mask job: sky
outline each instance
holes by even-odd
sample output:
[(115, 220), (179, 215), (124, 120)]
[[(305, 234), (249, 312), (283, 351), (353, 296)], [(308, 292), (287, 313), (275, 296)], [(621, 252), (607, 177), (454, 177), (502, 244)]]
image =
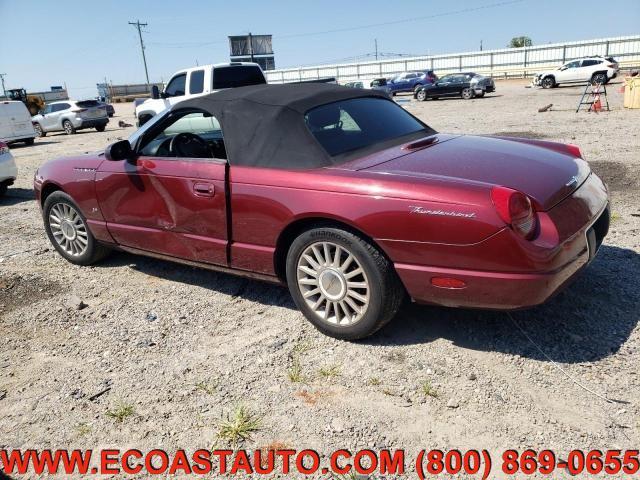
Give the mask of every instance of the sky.
[(108, 1), (78, 0), (0, 0), (0, 73), (4, 73), (6, 88), (24, 87), (29, 91), (48, 90), (51, 85), (67, 85), (72, 97), (80, 99), (97, 96), (95, 84), (105, 80), (115, 83), (144, 83), (145, 77), (137, 29), (127, 22), (139, 20), (148, 24), (143, 30), (150, 81), (166, 81), (178, 69), (200, 64), (226, 62), (230, 56), (227, 35), (272, 34), (276, 68), (332, 62), (372, 53), (376, 38), (380, 53), (425, 54), (453, 53), (478, 50), (482, 40), (484, 49), (505, 48), (513, 36), (527, 35), (536, 44), (640, 34), (640, 0), (465, 0), (454, 1), (410, 0), (367, 0), (362, 2), (338, 0), (307, 1), (303, 0), (242, 1), (150, 0)]

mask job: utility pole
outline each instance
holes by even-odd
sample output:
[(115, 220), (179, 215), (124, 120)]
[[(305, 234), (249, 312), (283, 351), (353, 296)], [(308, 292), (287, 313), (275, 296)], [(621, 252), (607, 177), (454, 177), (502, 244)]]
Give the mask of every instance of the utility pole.
[(375, 59), (378, 60), (378, 46), (377, 39), (378, 38), (374, 39), (375, 47)]
[(248, 35), (249, 37), (249, 51), (251, 59), (251, 62), (254, 62), (254, 55), (252, 41), (252, 35), (250, 31)]
[(6, 96), (6, 92), (5, 87), (4, 78), (6, 75), (6, 73), (2, 73), (1, 75), (0, 73), (0, 80), (2, 84), (3, 94), (3, 96), (7, 97)]
[(480, 40), (480, 51), (483, 51), (483, 42), (484, 41)]
[(141, 27), (149, 25), (146, 23), (142, 23), (138, 20), (135, 22), (127, 22), (131, 25), (136, 26), (139, 34), (139, 37), (142, 54), (144, 64), (147, 86), (149, 83), (149, 79), (147, 66), (145, 53), (145, 49), (141, 33)]

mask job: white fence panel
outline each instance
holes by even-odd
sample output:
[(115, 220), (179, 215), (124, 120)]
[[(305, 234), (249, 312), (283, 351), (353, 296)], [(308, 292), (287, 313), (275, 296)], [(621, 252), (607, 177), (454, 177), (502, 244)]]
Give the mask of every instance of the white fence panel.
[(525, 48), (493, 50), (431, 56), (424, 56), (380, 61), (283, 69), (265, 72), (270, 83), (278, 83), (334, 77), (340, 82), (361, 78), (370, 78), (378, 76), (391, 76), (409, 70), (421, 70), (434, 69), (439, 75), (459, 71), (475, 71), (497, 77), (519, 77), (532, 75), (536, 70), (556, 66), (575, 58), (592, 55), (613, 56), (618, 60), (623, 68), (636, 67), (640, 66), (640, 35), (617, 37), (536, 46)]

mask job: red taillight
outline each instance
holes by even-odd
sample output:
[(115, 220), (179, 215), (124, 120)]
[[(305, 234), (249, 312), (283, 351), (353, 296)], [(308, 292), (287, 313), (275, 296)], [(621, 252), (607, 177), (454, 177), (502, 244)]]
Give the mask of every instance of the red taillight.
[(577, 145), (571, 144), (566, 144), (566, 146), (568, 153), (569, 153), (575, 157), (580, 158), (582, 158), (582, 155), (580, 149)]
[(0, 154), (4, 154), (9, 152), (10, 150), (7, 144), (3, 142), (0, 142)]
[(87, 109), (85, 108), (80, 108), (72, 110), (74, 112), (79, 113), (87, 111)]
[(492, 187), (491, 193), (491, 197), (497, 212), (501, 219), (518, 233), (527, 239), (533, 238), (536, 228), (536, 218), (534, 210), (529, 197), (523, 193), (510, 188), (500, 186)]

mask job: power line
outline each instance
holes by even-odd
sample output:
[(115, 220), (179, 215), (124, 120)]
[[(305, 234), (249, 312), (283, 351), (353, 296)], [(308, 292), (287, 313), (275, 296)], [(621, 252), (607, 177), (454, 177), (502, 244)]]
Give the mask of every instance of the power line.
[(146, 23), (142, 23), (138, 20), (135, 22), (127, 22), (131, 25), (136, 26), (139, 34), (140, 45), (142, 53), (143, 61), (144, 65), (147, 84), (149, 84), (149, 78), (147, 65), (145, 53), (145, 49), (141, 33), (141, 27), (149, 25)]
[[(507, 0), (489, 4), (434, 14), (414, 17), (385, 22), (348, 27), (328, 30), (280, 35), (273, 35), (273, 39), (284, 39), (295, 38), (345, 32), (365, 29), (426, 20), (467, 13), (510, 5), (523, 2), (526, 0)], [(189, 48), (226, 43), (226, 41), (220, 40), (215, 41), (203, 42), (170, 43), (150, 42), (151, 44), (168, 48)]]

